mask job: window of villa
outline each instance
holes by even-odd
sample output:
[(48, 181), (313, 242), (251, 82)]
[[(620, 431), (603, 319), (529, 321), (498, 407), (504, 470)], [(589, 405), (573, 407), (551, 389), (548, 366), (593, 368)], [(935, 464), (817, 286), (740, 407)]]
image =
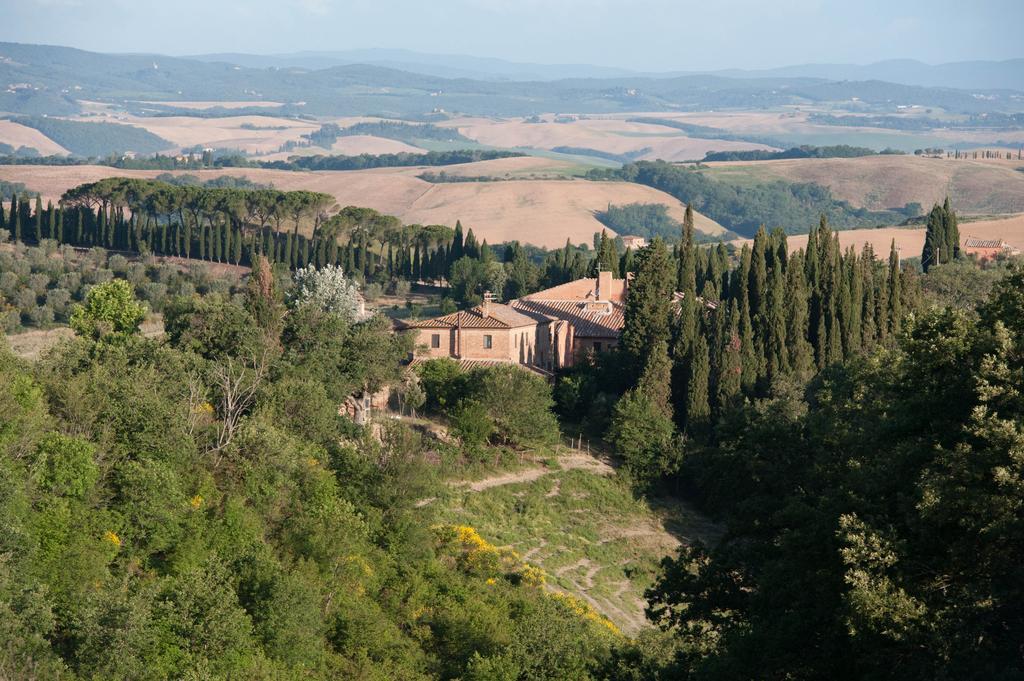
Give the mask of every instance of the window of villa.
[(595, 342), (594, 344), (594, 348), (595, 352), (601, 352), (602, 348), (602, 344), (599, 342)]
[(484, 335), (483, 340), (483, 346), (486, 350), (492, 348), (492, 335)]
[(431, 347), (437, 349), (435, 348), (440, 348), (440, 334), (432, 334), (431, 339)]

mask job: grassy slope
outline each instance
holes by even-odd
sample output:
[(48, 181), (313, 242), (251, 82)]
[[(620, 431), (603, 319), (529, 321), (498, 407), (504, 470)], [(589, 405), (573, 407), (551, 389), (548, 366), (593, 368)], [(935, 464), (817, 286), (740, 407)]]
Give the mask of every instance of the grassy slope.
[(653, 582), (660, 559), (674, 552), (680, 542), (714, 539), (720, 532), (714, 525), (691, 510), (676, 504), (669, 508), (653, 508), (646, 502), (635, 498), (628, 485), (610, 466), (584, 454), (564, 453), (545, 468), (531, 467), (476, 482), (472, 485), (456, 485), (438, 502), (438, 517), (448, 523), (471, 525), (485, 538), (498, 546), (509, 546), (528, 562), (546, 571), (548, 588), (579, 596), (627, 633), (632, 634), (645, 625), (643, 591)]

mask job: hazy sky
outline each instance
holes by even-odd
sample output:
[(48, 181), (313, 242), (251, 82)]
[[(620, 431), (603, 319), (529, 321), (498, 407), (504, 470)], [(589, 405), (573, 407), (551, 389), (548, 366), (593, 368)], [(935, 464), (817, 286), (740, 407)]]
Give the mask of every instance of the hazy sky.
[(153, 52), (177, 55), (216, 52), (279, 53), (306, 50), (337, 50), (376, 47), (497, 57), (518, 61), (554, 63), (586, 63), (646, 70), (757, 68), (812, 62), (866, 63), (891, 58), (913, 58), (932, 63), (973, 59), (1005, 59), (1024, 56), (1024, 0), (642, 0), (0, 0), (0, 40), (67, 45), (104, 52)]

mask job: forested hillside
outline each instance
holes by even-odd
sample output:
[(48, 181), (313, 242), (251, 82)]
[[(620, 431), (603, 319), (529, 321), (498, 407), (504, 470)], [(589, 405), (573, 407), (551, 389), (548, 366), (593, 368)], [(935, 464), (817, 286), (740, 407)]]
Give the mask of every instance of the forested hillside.
[[(811, 78), (734, 78), (711, 75), (687, 75), (659, 78), (636, 76), (521, 82), (444, 78), (361, 64), (338, 66), (316, 70), (266, 69), (156, 55), (108, 55), (61, 47), (0, 43), (0, 75), (6, 83), (30, 83), (32, 88), (0, 92), (0, 110), (39, 114), (63, 114), (79, 108), (75, 98), (93, 100), (161, 100), (173, 105), (174, 100), (303, 102), (287, 112), (317, 115), (367, 115), (385, 113), (420, 116), (437, 108), (479, 115), (523, 116), (555, 111), (569, 111), (585, 113), (754, 108), (857, 99), (870, 105), (889, 107), (896, 101), (908, 101), (958, 112), (1018, 111), (1020, 107), (1013, 91), (930, 88), (875, 81), (833, 81)], [(76, 87), (74, 98), (62, 91)]]
[(594, 169), (587, 175), (592, 179), (619, 179), (644, 184), (668, 193), (688, 205), (692, 202), (695, 209), (731, 230), (746, 236), (752, 236), (760, 226), (781, 227), (788, 233), (805, 233), (816, 223), (822, 214), (827, 215), (830, 223), (837, 229), (898, 223), (906, 216), (895, 211), (871, 211), (851, 206), (849, 202), (836, 199), (828, 188), (819, 184), (778, 181), (736, 186), (710, 178), (693, 168), (671, 164), (663, 161), (640, 161), (617, 169)]
[(46, 116), (30, 116), (15, 119), (18, 123), (36, 129), (75, 155), (85, 157), (104, 157), (128, 153), (143, 154), (150, 154), (171, 149), (175, 145), (142, 128), (114, 123), (63, 119)]
[[(711, 680), (744, 678), (837, 679), (1012, 679), (1022, 674), (1019, 556), (1024, 548), (1024, 403), (1024, 274), (1012, 258), (979, 264), (953, 248), (957, 217), (949, 205), (932, 209), (934, 260), (926, 273), (898, 256), (843, 250), (824, 216), (805, 248), (791, 255), (784, 231), (759, 229), (751, 247), (697, 246), (690, 209), (674, 249), (658, 238), (638, 252), (619, 253), (606, 233), (587, 252), (567, 246), (536, 263), (533, 254), (512, 243), (500, 259), (468, 232), (423, 227), (417, 235), (386, 216), (350, 207), (325, 217), (323, 195), (115, 181), (80, 187), (60, 210), (19, 199), (5, 221), (25, 240), (0, 252), (0, 310), (57, 310), (76, 335), (30, 366), (0, 351), (0, 677), (129, 679), (232, 678)], [(408, 274), (433, 261), (449, 287), (449, 300), (469, 303), (500, 279), (508, 297), (601, 270), (632, 275), (620, 344), (546, 380), (513, 366), (461, 369), (449, 359), (405, 367), (412, 341), (379, 316), (361, 317), (357, 286)], [(554, 450), (562, 426), (606, 442), (631, 489), (563, 471), (551, 491), (523, 489), (472, 499), (451, 494), (448, 477)], [(146, 253), (149, 241), (210, 249), (211, 224), (232, 226), (242, 238), (220, 231), (205, 259), (216, 260), (224, 239), (244, 245), (252, 269), (243, 286), (104, 252), (111, 244)], [(695, 504), (722, 528), (688, 536), (654, 575), (652, 560), (633, 545), (648, 528), (606, 527), (613, 506), (641, 524), (647, 505)], [(595, 605), (616, 608), (615, 591), (585, 601), (563, 592), (601, 573), (586, 557), (600, 553), (630, 564), (619, 575), (645, 587), (650, 625), (626, 636)], [(360, 267), (347, 269), (347, 245), (289, 248), (292, 220), (313, 219), (320, 235), (354, 235)], [(358, 426), (349, 408), (386, 385), (410, 419), (390, 418)], [(544, 531), (575, 560), (549, 576), (528, 558), (547, 548)], [(142, 338), (138, 324), (154, 309), (163, 313), (165, 337)], [(85, 256), (56, 242), (70, 236), (94, 241)], [(532, 553), (497, 544), (497, 538), (536, 541)], [(589, 567), (578, 583), (568, 576), (575, 564)], [(486, 531), (463, 522), (469, 512), (485, 522)], [(188, 226), (208, 236), (183, 241)], [(115, 210), (133, 204), (131, 219)]]

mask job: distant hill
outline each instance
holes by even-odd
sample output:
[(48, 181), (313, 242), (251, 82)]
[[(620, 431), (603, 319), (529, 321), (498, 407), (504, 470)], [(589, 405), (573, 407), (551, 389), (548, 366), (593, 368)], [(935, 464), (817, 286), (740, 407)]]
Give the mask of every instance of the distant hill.
[(1024, 99), (1019, 94), (998, 90), (963, 90), (897, 84), (875, 80), (842, 82), (803, 77), (775, 76), (763, 73), (755, 78), (696, 74), (657, 78), (635, 75), (596, 78), (582, 77), (556, 80), (504, 81), (443, 77), (366, 64), (341, 65), (315, 70), (294, 66), (266, 68), (233, 63), (150, 55), (108, 55), (61, 47), (0, 43), (0, 83), (10, 84), (0, 95), (0, 111), (56, 115), (77, 110), (76, 100), (124, 101), (254, 101), (303, 102), (302, 106), (286, 108), (285, 112), (318, 115), (355, 115), (382, 114), (395, 117), (419, 116), (437, 110), (496, 116), (528, 116), (545, 112), (599, 113), (762, 108), (858, 100), (858, 106), (876, 111), (891, 112), (896, 105), (911, 103), (965, 113), (1024, 110)]
[(540, 64), (515, 62), (499, 59), (464, 55), (432, 54), (403, 49), (368, 49), (322, 52), (303, 52), (269, 55), (229, 53), (198, 55), (190, 58), (208, 62), (225, 62), (251, 68), (274, 68), (319, 70), (339, 66), (363, 64), (446, 78), (464, 78), (480, 80), (547, 81), (571, 78), (610, 78), (643, 75), (631, 70), (582, 64)]
[(673, 78), (696, 75), (714, 75), (732, 78), (811, 78), (824, 80), (857, 81), (877, 80), (906, 85), (966, 89), (1011, 89), (1024, 91), (1024, 58), (1001, 61), (967, 61), (932, 65), (909, 59), (887, 60), (864, 65), (850, 64), (806, 64), (759, 70), (667, 71), (663, 72), (641, 71), (585, 64), (555, 64), (527, 63), (463, 55), (422, 53), (410, 49), (369, 49), (321, 52), (303, 52), (269, 55), (228, 53), (200, 55), (191, 58), (207, 62), (224, 62), (252, 68), (299, 68), (313, 70), (356, 64), (370, 65), (447, 78), (465, 78), (481, 80), (548, 81), (577, 78)]
[(846, 81), (880, 80), (893, 83), (927, 87), (940, 87), (973, 90), (996, 89), (1024, 90), (1024, 58), (1001, 61), (969, 61), (930, 65), (914, 60), (888, 60), (865, 65), (841, 64), (808, 64), (761, 70), (730, 70), (714, 72), (720, 76), (746, 78), (767, 77), (784, 78), (799, 77)]

